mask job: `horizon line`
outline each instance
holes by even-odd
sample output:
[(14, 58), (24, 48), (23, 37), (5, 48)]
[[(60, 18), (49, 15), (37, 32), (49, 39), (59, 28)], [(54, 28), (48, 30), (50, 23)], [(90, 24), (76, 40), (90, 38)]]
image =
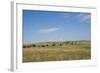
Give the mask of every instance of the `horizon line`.
[(42, 43), (51, 42), (60, 42), (73, 41), (92, 41), (90, 40), (58, 40), (60, 41), (54, 40), (56, 41), (45, 41), (33, 42), (23, 43), (23, 45), (30, 44)]

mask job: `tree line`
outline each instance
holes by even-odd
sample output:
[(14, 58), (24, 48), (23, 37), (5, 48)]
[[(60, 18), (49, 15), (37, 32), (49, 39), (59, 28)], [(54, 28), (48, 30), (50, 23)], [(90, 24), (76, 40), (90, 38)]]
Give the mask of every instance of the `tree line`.
[(79, 45), (81, 43), (78, 41), (68, 41), (64, 42), (60, 42), (62, 43), (58, 42), (54, 42), (56, 43), (52, 42), (50, 45), (49, 43), (45, 44), (39, 44), (41, 45), (37, 44), (25, 45), (23, 45), (23, 49), (24, 48), (37, 47), (46, 47), (53, 46), (57, 46), (70, 45)]

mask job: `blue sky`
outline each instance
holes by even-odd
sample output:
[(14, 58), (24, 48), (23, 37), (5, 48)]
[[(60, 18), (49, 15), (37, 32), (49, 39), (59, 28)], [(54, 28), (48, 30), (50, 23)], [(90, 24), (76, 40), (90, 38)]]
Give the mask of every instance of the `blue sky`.
[(91, 15), (90, 13), (86, 13), (72, 12), (62, 12), (50, 11), (46, 11), (30, 10), (23, 10), (23, 42), (26, 43), (39, 42), (54, 41), (60, 41), (75, 40), (90, 40), (91, 38)]

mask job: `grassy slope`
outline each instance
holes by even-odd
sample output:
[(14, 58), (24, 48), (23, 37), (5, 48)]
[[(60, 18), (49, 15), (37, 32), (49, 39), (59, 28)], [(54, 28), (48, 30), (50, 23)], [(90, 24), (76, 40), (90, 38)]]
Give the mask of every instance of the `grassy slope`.
[(54, 61), (69, 60), (75, 60), (90, 59), (91, 57), (91, 51), (89, 43), (85, 43), (87, 44), (83, 44), (73, 45), (69, 44), (65, 45), (67, 44), (60, 46), (49, 46), (41, 47), (37, 47), (23, 48), (23, 62), (32, 62), (47, 61)]

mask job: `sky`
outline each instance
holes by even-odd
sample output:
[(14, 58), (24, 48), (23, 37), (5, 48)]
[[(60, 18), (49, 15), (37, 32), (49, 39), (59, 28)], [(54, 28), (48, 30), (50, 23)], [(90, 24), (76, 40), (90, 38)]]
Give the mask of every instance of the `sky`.
[(61, 12), (51, 11), (47, 11), (31, 10), (23, 10), (23, 42), (26, 43), (44, 42), (51, 41), (67, 41), (72, 40), (70, 41), (79, 40), (90, 40), (91, 38), (91, 13), (74, 12)]

